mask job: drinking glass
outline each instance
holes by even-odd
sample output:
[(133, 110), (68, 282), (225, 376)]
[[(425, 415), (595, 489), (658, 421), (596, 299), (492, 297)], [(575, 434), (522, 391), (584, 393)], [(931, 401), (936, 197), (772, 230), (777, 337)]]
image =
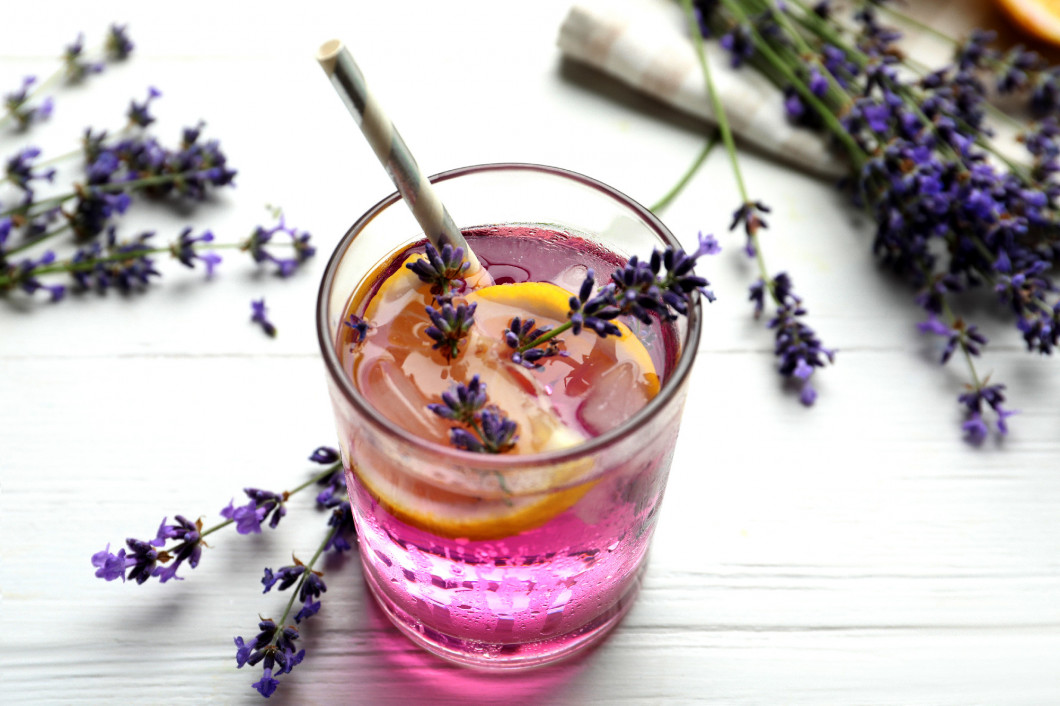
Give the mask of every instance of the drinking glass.
[[(646, 566), (646, 556), (666, 484), (701, 328), (699, 303), (668, 327), (666, 335), (648, 342), (661, 383), (659, 393), (624, 422), (573, 447), (534, 454), (477, 454), (419, 438), (386, 417), (357, 389), (343, 363), (343, 327), (352, 295), (386, 268), (381, 266), (424, 237), (396, 192), (380, 201), (356, 221), (337, 247), (326, 268), (318, 298), (317, 324), (367, 585), (392, 622), (415, 643), (453, 662), (484, 668), (519, 668), (543, 665), (577, 653), (603, 637), (631, 607)], [(643, 259), (655, 249), (679, 244), (654, 214), (618, 191), (591, 178), (555, 167), (525, 164), (492, 164), (455, 169), (430, 178), (461, 229), (503, 225), (563, 233), (600, 245), (623, 261), (636, 253)]]

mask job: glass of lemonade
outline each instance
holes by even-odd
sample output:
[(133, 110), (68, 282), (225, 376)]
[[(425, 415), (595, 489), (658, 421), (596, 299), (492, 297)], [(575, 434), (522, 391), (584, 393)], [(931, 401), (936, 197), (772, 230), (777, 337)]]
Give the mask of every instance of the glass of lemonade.
[[(621, 619), (636, 596), (668, 475), (701, 326), (698, 302), (674, 321), (622, 319), (622, 335), (601, 338), (589, 330), (563, 333), (557, 355), (541, 359), (536, 370), (512, 362), (503, 335), (512, 317), (533, 318), (538, 326), (565, 322), (568, 303), (592, 269), (599, 285), (632, 256), (679, 245), (667, 228), (646, 209), (614, 189), (584, 176), (550, 166), (499, 164), (460, 168), (430, 179), (495, 285), (464, 293), (476, 303), (475, 324), (459, 354), (449, 359), (423, 331), (431, 324), (424, 307), (432, 303), (430, 290), (405, 265), (424, 251), (425, 237), (396, 192), (365, 213), (342, 239), (326, 268), (318, 303), (318, 329), (367, 584), (393, 623), (417, 644), (456, 663), (489, 668), (523, 668), (550, 663), (592, 645)], [(476, 453), (450, 444), (451, 422), (426, 407), (477, 375), (492, 406), (519, 424), (514, 446), (503, 453)], [(365, 337), (345, 323), (352, 314), (370, 324)]]

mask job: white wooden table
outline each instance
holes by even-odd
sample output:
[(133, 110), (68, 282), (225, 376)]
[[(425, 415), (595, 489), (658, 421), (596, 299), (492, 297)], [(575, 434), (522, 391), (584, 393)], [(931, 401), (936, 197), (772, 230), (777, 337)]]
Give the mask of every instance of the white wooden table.
[[(26, 136), (0, 135), (0, 154), (34, 143), (51, 155), (74, 148), (84, 126), (119, 128), (128, 101), (159, 87), (157, 134), (172, 142), (181, 127), (203, 118), (239, 170), (238, 186), (186, 215), (137, 203), (121, 221), (124, 234), (153, 228), (166, 243), (189, 221), (234, 242), (268, 219), (265, 204), (284, 206), (290, 222), (312, 232), (321, 254), (295, 277), (281, 281), (230, 253), (212, 281), (160, 257), (164, 279), (143, 296), (75, 296), (57, 305), (14, 296), (0, 302), (0, 699), (5, 703), (251, 703), (260, 669), (235, 670), (233, 636), (254, 634), (258, 614), (277, 617), (286, 596), (260, 593), (261, 570), (312, 553), (324, 524), (308, 497), (294, 500), (280, 529), (255, 538), (219, 533), (183, 583), (106, 583), (94, 577), (90, 555), (129, 536), (152, 537), (162, 517), (180, 513), (209, 522), (244, 486), (287, 489), (306, 477), (309, 452), (335, 438), (313, 326), (316, 288), (328, 251), (357, 216), (392, 188), (312, 58), (317, 44), (333, 35), (345, 39), (426, 171), (497, 160), (539, 162), (580, 170), (650, 204), (681, 174), (706, 139), (703, 128), (562, 60), (553, 46), (566, 2), (220, 3), (88, 3), (38, 0), (7, 9), (0, 30), (0, 90), (14, 88), (24, 73), (51, 71), (53, 55), (82, 29), (92, 45), (111, 20), (128, 23), (137, 48), (129, 62), (57, 95), (55, 117)], [(728, 249), (707, 268), (716, 290), (644, 589), (630, 615), (602, 646), (572, 663), (524, 674), (485, 675), (450, 666), (410, 647), (368, 598), (356, 562), (328, 567), (324, 608), (303, 630), (307, 657), (273, 697), (283, 703), (381, 703), (1047, 704), (1060, 702), (1060, 374), (1056, 360), (1028, 356), (1003, 322), (985, 311), (978, 319), (997, 341), (982, 368), (1007, 385), (1016, 416), (1009, 438), (973, 449), (959, 439), (961, 370), (938, 368), (936, 342), (917, 335), (911, 295), (879, 273), (870, 254), (871, 230), (830, 186), (747, 153), (743, 159), (751, 192), (775, 209), (764, 243), (771, 268), (789, 270), (825, 343), (839, 349), (837, 364), (820, 374), (817, 407), (805, 410), (773, 371), (772, 339), (744, 301), (752, 275), (727, 222), (739, 198), (720, 150), (662, 217), (684, 243), (694, 246), (697, 230), (717, 232)], [(264, 296), (280, 335), (272, 341), (249, 322), (250, 299)]]

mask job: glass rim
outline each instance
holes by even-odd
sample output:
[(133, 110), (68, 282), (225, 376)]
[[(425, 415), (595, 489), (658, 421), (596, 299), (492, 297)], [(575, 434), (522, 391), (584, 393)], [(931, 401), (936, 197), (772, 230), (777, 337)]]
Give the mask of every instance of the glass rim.
[[(330, 294), (339, 265), (354, 238), (381, 212), (402, 199), (395, 190), (375, 204), (358, 218), (335, 247), (324, 271), (317, 297), (317, 334), (328, 375), (342, 395), (365, 419), (392, 439), (426, 453), (441, 454), (459, 460), (466, 466), (488, 468), (493, 470), (548, 466), (567, 462), (590, 454), (624, 440), (657, 416), (674, 397), (690, 373), (701, 335), (701, 300), (696, 298), (687, 315), (687, 332), (674, 371), (651, 400), (622, 424), (572, 447), (531, 454), (481, 454), (441, 444), (421, 438), (389, 420), (364, 397), (344, 372), (329, 330), (328, 313)], [(428, 177), (431, 183), (443, 182), (464, 176), (493, 172), (534, 172), (569, 180), (601, 192), (632, 211), (645, 222), (667, 246), (679, 248), (680, 244), (667, 227), (649, 210), (622, 192), (595, 179), (567, 169), (532, 163), (506, 162), (480, 164), (451, 169)]]

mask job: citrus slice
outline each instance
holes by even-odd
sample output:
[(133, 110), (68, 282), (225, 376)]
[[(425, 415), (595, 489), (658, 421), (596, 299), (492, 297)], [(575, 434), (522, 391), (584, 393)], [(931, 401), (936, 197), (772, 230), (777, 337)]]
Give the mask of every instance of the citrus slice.
[(1060, 2), (1056, 0), (997, 0), (997, 3), (1019, 29), (1037, 38), (1055, 45), (1060, 46)]
[[(510, 454), (532, 454), (572, 447), (625, 419), (657, 394), (659, 383), (649, 352), (628, 328), (620, 324), (621, 336), (602, 339), (591, 333), (561, 336), (563, 354), (544, 359), (540, 370), (529, 370), (513, 363), (502, 336), (512, 317), (535, 318), (537, 327), (565, 322), (571, 293), (554, 284), (533, 282), (486, 286), (466, 294), (463, 300), (476, 306), (475, 322), (459, 356), (451, 361), (432, 348), (424, 331), (431, 323), (424, 307), (432, 302), (431, 288), (404, 266), (422, 255), (411, 255), (378, 287), (364, 308), (364, 318), (373, 325), (367, 340), (358, 348), (352, 371), (355, 384), (384, 416), (419, 437), (448, 446), (451, 423), (427, 409), (456, 383), (466, 383), (476, 374), (485, 385), (489, 402), (518, 424), (518, 439)], [(366, 442), (353, 450), (354, 473), (375, 499), (401, 521), (440, 536), (478, 540), (504, 538), (537, 527), (572, 506), (596, 483), (588, 479), (593, 469), (589, 460), (559, 464), (543, 470), (542, 488), (561, 488), (536, 494), (511, 494), (500, 471), (472, 491), (459, 490), (424, 473), (410, 473), (386, 451)]]

